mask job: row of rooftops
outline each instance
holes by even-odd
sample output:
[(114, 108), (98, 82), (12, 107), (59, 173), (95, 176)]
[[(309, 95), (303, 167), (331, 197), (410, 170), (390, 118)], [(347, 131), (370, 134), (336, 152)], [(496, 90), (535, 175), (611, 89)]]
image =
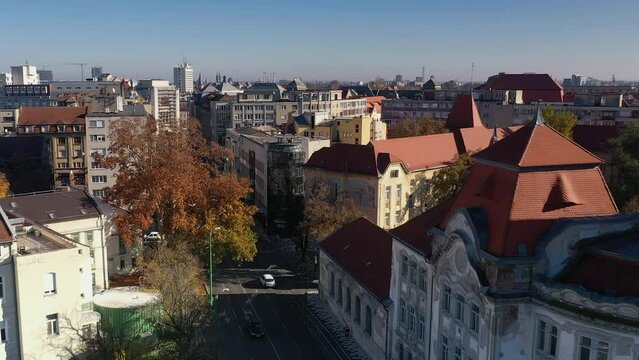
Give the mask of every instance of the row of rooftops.
[[(560, 219), (603, 219), (618, 216), (618, 210), (599, 167), (603, 161), (546, 125), (539, 110), (534, 121), (475, 155), (477, 161), (471, 168), (460, 193), (453, 199), (430, 210), (387, 232), (363, 218), (345, 226), (328, 237), (320, 245), (330, 256), (381, 299), (387, 298), (390, 284), (390, 243), (395, 238), (409, 245), (429, 259), (432, 253), (432, 237), (429, 230), (433, 228), (444, 229), (449, 219), (461, 209), (467, 209), (478, 234), (484, 234), (479, 245), (483, 251), (498, 258), (530, 257), (540, 251), (537, 247), (541, 238)], [(627, 278), (625, 283), (608, 278), (622, 272), (639, 269), (639, 228), (629, 234), (621, 236), (614, 241), (593, 241), (560, 280), (576, 283), (593, 291), (613, 291), (620, 295), (639, 296), (639, 283)], [(598, 266), (606, 271), (597, 274)], [(359, 253), (356, 257), (345, 254), (348, 249), (348, 254)]]

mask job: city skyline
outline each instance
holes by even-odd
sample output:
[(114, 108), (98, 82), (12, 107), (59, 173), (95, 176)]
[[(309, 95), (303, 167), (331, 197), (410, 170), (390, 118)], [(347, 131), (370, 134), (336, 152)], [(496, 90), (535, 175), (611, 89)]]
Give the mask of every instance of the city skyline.
[[(52, 3), (35, 1), (26, 6), (14, 6), (15, 15), (5, 20), (0, 28), (9, 37), (22, 39), (0, 61), (0, 71), (25, 62), (53, 71), (55, 80), (76, 80), (80, 78), (80, 68), (67, 63), (87, 62), (86, 75), (91, 65), (102, 65), (106, 72), (138, 79), (151, 78), (172, 79), (172, 67), (186, 57), (193, 65), (196, 73), (211, 80), (218, 71), (240, 80), (257, 80), (265, 73), (276, 73), (275, 79), (289, 79), (299, 75), (307, 80), (367, 81), (379, 76), (390, 80), (398, 73), (408, 80), (420, 75), (423, 65), (427, 76), (435, 75), (438, 79), (468, 81), (471, 77), (471, 64), (474, 63), (474, 81), (481, 81), (498, 72), (527, 72), (548, 73), (558, 80), (576, 73), (601, 79), (638, 80), (634, 64), (639, 57), (639, 49), (629, 46), (628, 40), (639, 36), (639, 30), (633, 23), (632, 15), (639, 9), (639, 4), (625, 1), (604, 9), (594, 1), (558, 4), (546, 1), (533, 5), (496, 1), (489, 4), (404, 1), (400, 4), (371, 1), (343, 3), (332, 1), (316, 4), (300, 4), (283, 0), (278, 6), (251, 1), (241, 3), (192, 1), (188, 3), (164, 2), (157, 4), (151, 15), (141, 11), (144, 5), (117, 1), (96, 15), (88, 11), (71, 11), (72, 6), (62, 8)], [(64, 34), (65, 42), (51, 42), (47, 33), (52, 29)], [(43, 15), (26, 29), (21, 19), (30, 14)]]

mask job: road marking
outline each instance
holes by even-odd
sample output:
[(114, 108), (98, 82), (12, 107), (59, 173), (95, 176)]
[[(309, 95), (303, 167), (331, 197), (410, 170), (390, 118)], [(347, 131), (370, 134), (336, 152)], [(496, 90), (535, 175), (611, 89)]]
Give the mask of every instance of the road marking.
[[(281, 358), (268, 334), (264, 337), (266, 337), (274, 351), (278, 359), (281, 360)], [(247, 301), (253, 310), (254, 314), (258, 319), (264, 325), (257, 311), (253, 305), (251, 299), (248, 299), (248, 301)], [(245, 290), (242, 286), (242, 290), (247, 297), (248, 298), (248, 295)]]

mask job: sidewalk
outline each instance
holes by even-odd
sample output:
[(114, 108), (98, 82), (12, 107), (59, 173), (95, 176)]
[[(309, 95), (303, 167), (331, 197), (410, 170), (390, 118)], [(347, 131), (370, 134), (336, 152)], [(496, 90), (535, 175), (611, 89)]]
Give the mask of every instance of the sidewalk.
[(300, 255), (295, 242), (294, 239), (286, 238), (267, 237), (263, 240), (267, 241), (279, 251), (287, 261), (287, 266), (305, 280), (310, 281), (317, 280), (317, 276), (314, 263), (312, 259), (308, 259), (304, 262), (300, 262)]
[(325, 309), (319, 300), (319, 294), (314, 294), (307, 294), (306, 298), (307, 302), (307, 319), (309, 323), (308, 329), (316, 336), (316, 340), (325, 350), (328, 354), (330, 358), (337, 358), (345, 360), (352, 359), (352, 360), (365, 359), (369, 359), (351, 337), (345, 337), (343, 329), (343, 324), (339, 322)]

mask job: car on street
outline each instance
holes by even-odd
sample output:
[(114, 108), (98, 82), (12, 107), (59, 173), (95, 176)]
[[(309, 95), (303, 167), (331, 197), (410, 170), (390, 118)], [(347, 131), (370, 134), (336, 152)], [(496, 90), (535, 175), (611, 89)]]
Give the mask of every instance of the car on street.
[(247, 322), (247, 327), (250, 337), (259, 338), (261, 338), (265, 336), (264, 330), (261, 322), (251, 319), (250, 318)]
[(270, 274), (264, 274), (260, 276), (259, 280), (262, 286), (266, 288), (271, 287), (275, 287), (275, 281), (274, 277)]
[(161, 240), (161, 236), (158, 231), (153, 231), (148, 233), (143, 236), (144, 240), (156, 241), (160, 241)]

